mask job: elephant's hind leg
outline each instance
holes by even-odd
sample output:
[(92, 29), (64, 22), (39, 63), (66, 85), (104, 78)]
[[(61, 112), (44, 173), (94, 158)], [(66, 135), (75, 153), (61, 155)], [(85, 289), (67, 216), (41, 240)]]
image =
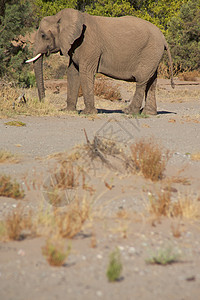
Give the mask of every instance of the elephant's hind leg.
[(150, 79), (147, 84), (145, 94), (145, 106), (143, 110), (143, 113), (150, 115), (156, 115), (157, 113), (156, 97), (156, 93), (157, 75), (157, 70), (152, 77)]
[(146, 87), (146, 83), (142, 84), (136, 83), (136, 89), (135, 93), (132, 98), (131, 101), (130, 105), (126, 108), (124, 110), (125, 113), (130, 114), (139, 114), (141, 109), (142, 104), (144, 97)]
[(76, 111), (76, 107), (80, 85), (80, 79), (79, 72), (76, 67), (73, 63), (71, 63), (68, 68), (67, 75), (67, 107), (66, 109), (70, 111)]

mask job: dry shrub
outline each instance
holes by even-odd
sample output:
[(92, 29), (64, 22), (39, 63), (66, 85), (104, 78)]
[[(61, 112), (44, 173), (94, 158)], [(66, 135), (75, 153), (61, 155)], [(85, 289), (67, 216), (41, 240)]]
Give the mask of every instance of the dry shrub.
[(56, 211), (54, 212), (55, 220), (56, 225), (58, 229), (59, 235), (63, 237), (64, 238), (72, 238), (80, 232), (86, 220), (89, 218), (91, 206), (90, 201), (88, 201), (84, 198), (80, 200), (80, 199), (77, 198), (74, 202), (71, 203), (67, 212), (61, 214), (57, 214)]
[(5, 223), (6, 233), (10, 240), (19, 240), (23, 239), (28, 235), (32, 234), (33, 230), (32, 213), (30, 209), (26, 214), (24, 208), (19, 205), (14, 210), (7, 215), (5, 219)]
[(195, 219), (199, 217), (200, 215), (200, 205), (197, 200), (192, 199), (187, 196), (188, 197), (180, 197), (176, 200), (172, 200), (171, 197), (171, 192), (162, 190), (155, 196), (150, 193), (149, 196), (149, 209), (150, 213), (151, 213), (158, 217), (162, 216), (173, 217), (177, 217), (191, 219)]
[(170, 210), (171, 200), (171, 194), (168, 190), (167, 192), (162, 191), (157, 194), (157, 198), (155, 198), (150, 192), (149, 195), (150, 206), (149, 210), (151, 214), (152, 213), (158, 217), (163, 216), (168, 216)]
[[(110, 84), (108, 84), (104, 78), (99, 78), (101, 79), (96, 80), (94, 84), (94, 95), (98, 96), (111, 101), (120, 100), (121, 100), (121, 95), (118, 89), (114, 87)], [(82, 87), (80, 87), (78, 96), (80, 97), (83, 96)]]
[(195, 153), (191, 155), (191, 159), (194, 160), (198, 160), (196, 161), (200, 160), (200, 152), (196, 153)]
[(1, 149), (0, 152), (0, 163), (16, 163), (18, 162), (17, 155), (12, 154), (11, 152), (7, 150)]
[(20, 199), (24, 197), (24, 192), (22, 188), (20, 187), (19, 183), (18, 183), (15, 181), (12, 182), (10, 176), (2, 175), (0, 175), (0, 196), (10, 197), (11, 198)]
[(178, 76), (180, 80), (187, 81), (198, 81), (198, 77), (200, 77), (200, 72), (197, 70), (193, 70), (195, 71), (186, 71), (180, 74), (178, 75), (180, 76)]
[(94, 87), (94, 93), (95, 95), (103, 98), (106, 99), (113, 101), (117, 100), (121, 100), (121, 95), (118, 89), (114, 87), (110, 84), (107, 83), (105, 79), (100, 79), (96, 81)]
[(42, 247), (42, 253), (46, 258), (46, 259), (51, 266), (62, 266), (65, 262), (69, 255), (71, 251), (71, 245), (68, 245), (67, 251), (66, 249), (65, 251), (64, 241), (57, 237), (55, 237), (47, 239), (45, 246)]
[(44, 184), (45, 192), (51, 204), (56, 206), (64, 204), (68, 204), (71, 202), (66, 191), (69, 189), (74, 189), (78, 187), (79, 185), (80, 179), (82, 179), (82, 185), (84, 189), (85, 179), (84, 171), (79, 167), (79, 166), (70, 161), (65, 160), (61, 162), (61, 166), (59, 170), (60, 171), (55, 171), (50, 177), (50, 181)]
[(152, 180), (153, 181), (157, 181), (163, 178), (166, 165), (170, 157), (169, 151), (167, 150), (163, 151), (163, 150), (160, 145), (157, 144), (153, 139), (145, 140), (141, 139), (131, 146), (131, 149), (132, 157), (135, 167), (136, 171), (142, 172), (142, 173), (144, 177)]

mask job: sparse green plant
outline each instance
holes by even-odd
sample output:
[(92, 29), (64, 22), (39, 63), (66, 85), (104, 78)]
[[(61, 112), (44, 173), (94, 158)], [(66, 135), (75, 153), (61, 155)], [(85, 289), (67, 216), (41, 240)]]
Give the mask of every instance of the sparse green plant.
[(132, 157), (135, 167), (136, 171), (140, 171), (143, 175), (144, 177), (152, 180), (153, 181), (157, 181), (163, 178), (166, 165), (170, 157), (169, 151), (167, 150), (163, 151), (163, 150), (160, 145), (157, 144), (153, 139), (145, 140), (141, 139), (131, 146), (131, 149)]
[(46, 258), (46, 259), (51, 266), (61, 266), (64, 264), (68, 257), (71, 251), (71, 246), (69, 243), (66, 251), (64, 248), (64, 242), (61, 238), (57, 237), (54, 237), (52, 238), (47, 239), (45, 246), (42, 247), (42, 253)]
[(106, 274), (108, 279), (110, 282), (114, 282), (120, 279), (121, 274), (123, 266), (122, 265), (120, 251), (117, 247), (110, 255), (109, 259), (109, 263), (108, 265)]
[(146, 259), (146, 263), (151, 264), (167, 265), (170, 264), (178, 262), (180, 259), (180, 254), (170, 246), (167, 247), (159, 248), (159, 250), (153, 253)]
[(132, 117), (137, 119), (140, 118), (149, 118), (149, 116), (147, 114), (143, 113), (139, 113), (137, 114), (132, 114)]
[(6, 175), (0, 175), (0, 196), (11, 197), (11, 198), (20, 199), (24, 197), (24, 191), (16, 181), (11, 181), (11, 177)]

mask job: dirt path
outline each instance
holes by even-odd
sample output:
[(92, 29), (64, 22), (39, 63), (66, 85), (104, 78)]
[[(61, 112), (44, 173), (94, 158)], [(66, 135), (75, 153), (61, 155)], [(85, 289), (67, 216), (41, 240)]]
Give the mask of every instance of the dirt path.
[[(200, 289), (200, 214), (197, 219), (175, 218), (162, 217), (156, 218), (148, 212), (149, 197), (166, 187), (165, 183), (153, 183), (139, 175), (124, 174), (102, 166), (100, 170), (92, 170), (89, 177), (88, 186), (93, 188), (94, 192), (81, 191), (87, 199), (92, 198), (94, 205), (94, 210), (97, 215), (93, 220), (89, 220), (78, 235), (70, 241), (72, 249), (65, 266), (59, 267), (50, 267), (44, 257), (41, 249), (45, 243), (45, 236), (18, 241), (0, 242), (0, 299), (4, 300), (67, 299), (92, 299), (125, 299), (130, 300), (134, 299), (149, 300), (153, 299), (194, 300), (199, 299)], [(46, 157), (57, 152), (69, 151), (76, 145), (86, 143), (85, 130), (91, 142), (95, 135), (114, 138), (120, 143), (132, 144), (139, 138), (154, 137), (162, 146), (171, 151), (172, 155), (168, 163), (165, 174), (167, 178), (178, 177), (180, 182), (172, 182), (172, 200), (176, 201), (180, 197), (191, 199), (199, 206), (200, 194), (200, 160), (193, 160), (192, 155), (196, 153), (200, 154), (200, 88), (199, 82), (188, 84), (179, 81), (175, 92), (170, 90), (169, 81), (159, 80), (158, 95), (158, 115), (154, 117), (133, 119), (115, 111), (128, 104), (123, 101), (117, 104), (109, 102), (106, 107), (107, 113), (99, 114), (95, 117), (86, 117), (78, 115), (65, 115), (57, 117), (18, 117), (17, 119), (26, 123), (26, 127), (16, 127), (4, 125), (9, 120), (0, 119), (0, 149), (6, 149), (19, 155), (19, 163), (13, 164), (4, 163), (0, 165), (0, 173), (9, 174), (23, 185), (26, 194), (24, 200), (17, 200), (0, 196), (0, 218), (4, 219), (7, 213), (12, 211), (19, 202), (28, 209), (37, 210), (43, 200), (47, 206), (41, 186), (57, 163), (55, 159)], [(163, 247), (171, 247), (180, 257), (179, 262), (165, 266), (147, 264), (146, 259), (155, 251)], [(106, 271), (109, 259), (109, 255), (117, 246), (120, 250), (123, 269), (120, 280), (115, 283), (109, 283), (106, 277)], [(117, 82), (124, 100), (128, 99), (130, 94), (129, 85)], [(97, 100), (98, 109), (105, 108), (106, 100)], [(64, 91), (58, 95), (63, 102), (66, 95)], [(179, 230), (180, 236), (175, 238), (175, 229)], [(66, 246), (70, 240), (65, 239)]]

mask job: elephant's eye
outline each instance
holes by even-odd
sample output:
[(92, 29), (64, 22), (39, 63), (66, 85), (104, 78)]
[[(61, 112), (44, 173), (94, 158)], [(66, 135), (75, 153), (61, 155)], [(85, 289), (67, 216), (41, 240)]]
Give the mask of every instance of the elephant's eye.
[(46, 36), (43, 32), (41, 35), (44, 40)]

